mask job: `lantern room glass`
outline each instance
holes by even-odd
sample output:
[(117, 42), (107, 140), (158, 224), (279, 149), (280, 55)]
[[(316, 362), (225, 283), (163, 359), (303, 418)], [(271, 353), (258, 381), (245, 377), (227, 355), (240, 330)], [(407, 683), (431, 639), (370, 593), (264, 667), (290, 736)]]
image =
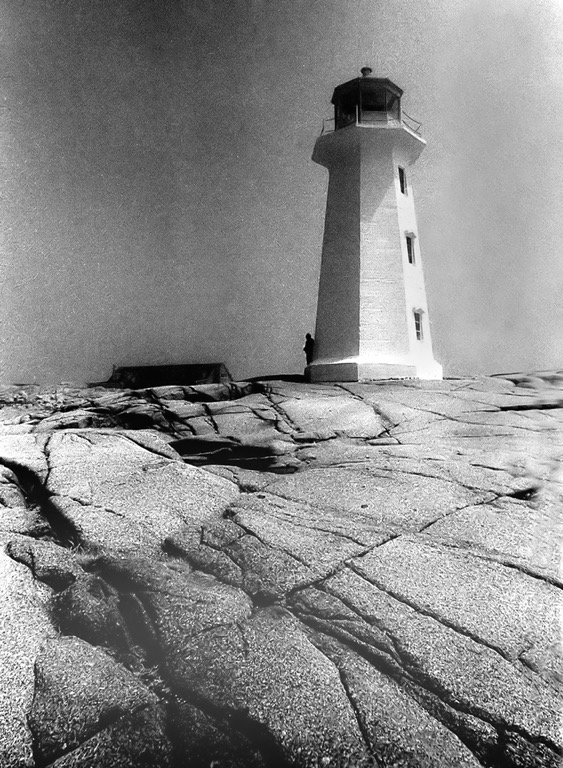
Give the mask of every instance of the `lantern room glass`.
[(338, 105), (336, 112), (336, 128), (341, 128), (351, 124), (356, 123), (358, 111), (356, 101), (352, 98), (349, 97), (342, 100)]
[(359, 80), (351, 87), (344, 89), (333, 102), (335, 106), (335, 128), (340, 129), (352, 124), (382, 124), (395, 123), (401, 121), (400, 94), (383, 84), (374, 86), (371, 82), (364, 85), (364, 80)]
[(397, 95), (391, 91), (385, 88), (381, 88), (373, 90), (361, 92), (359, 119), (360, 123), (377, 123), (400, 119), (399, 106), (399, 99)]

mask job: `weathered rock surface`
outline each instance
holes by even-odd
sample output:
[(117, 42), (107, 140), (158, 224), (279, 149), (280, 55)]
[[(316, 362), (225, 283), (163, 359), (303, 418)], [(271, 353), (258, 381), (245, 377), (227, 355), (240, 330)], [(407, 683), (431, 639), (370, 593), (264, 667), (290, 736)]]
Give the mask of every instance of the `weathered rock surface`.
[(74, 386), (0, 388), (0, 766), (32, 768), (94, 766), (223, 766), (230, 768), (361, 766), (556, 768), (562, 762), (561, 565), (563, 474), (563, 373), (551, 372), (469, 380), (314, 385), (284, 381), (112, 391)]

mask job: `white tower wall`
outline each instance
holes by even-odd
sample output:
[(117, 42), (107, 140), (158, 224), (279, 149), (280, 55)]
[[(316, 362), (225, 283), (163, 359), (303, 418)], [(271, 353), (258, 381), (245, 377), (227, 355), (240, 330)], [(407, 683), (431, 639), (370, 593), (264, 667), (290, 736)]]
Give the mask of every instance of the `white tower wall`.
[[(409, 339), (409, 357), (416, 368), (416, 377), (423, 379), (442, 379), (442, 366), (436, 362), (433, 355), (428, 307), (424, 280), (423, 265), (415, 209), (415, 198), (412, 186), (408, 182), (407, 195), (401, 193), (398, 176), (396, 173), (395, 184), (399, 230), (404, 274), (405, 304), (407, 312), (407, 324)], [(399, 147), (394, 152), (395, 167), (407, 168), (409, 164), (407, 153)], [(421, 312), (423, 336), (422, 340), (417, 340), (413, 315), (415, 310)], [(406, 235), (412, 236), (414, 252), (414, 265), (408, 262)]]
[(409, 364), (409, 334), (405, 320), (406, 314), (403, 257), (398, 229), (397, 198), (394, 180), (396, 173), (393, 154), (393, 142), (390, 134), (379, 131), (378, 141), (374, 142), (371, 128), (358, 129), (361, 148), (361, 192), (360, 229), (361, 236), (360, 297), (360, 335), (359, 360), (363, 374), (366, 378), (411, 375), (415, 375)]
[[(397, 122), (394, 127), (382, 125), (351, 125), (319, 137), (312, 158), (329, 169), (329, 182), (318, 301), (314, 357), (307, 371), (312, 381), (350, 380), (404, 377), (441, 378), (442, 370), (433, 358), (427, 307), (412, 189), (407, 181), (407, 194), (401, 191), (398, 173), (399, 166), (406, 169), (419, 155), (425, 144), (424, 140)], [(420, 313), (423, 339), (417, 339), (414, 311)], [(414, 245), (414, 264), (409, 263), (407, 251), (407, 234)]]
[(358, 279), (360, 259), (360, 234), (358, 224), (360, 205), (360, 166), (358, 157), (352, 156), (349, 163), (335, 164), (330, 173), (323, 244), (315, 343), (315, 355), (332, 360), (339, 360), (351, 355), (357, 355), (359, 350), (359, 324), (360, 296), (358, 288)]

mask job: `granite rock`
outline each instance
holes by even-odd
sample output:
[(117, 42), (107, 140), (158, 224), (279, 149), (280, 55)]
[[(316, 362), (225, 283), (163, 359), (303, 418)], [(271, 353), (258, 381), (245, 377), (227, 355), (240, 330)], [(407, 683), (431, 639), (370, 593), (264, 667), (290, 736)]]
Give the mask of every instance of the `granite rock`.
[(555, 768), (562, 760), (561, 565), (563, 474), (563, 372), (551, 371), (438, 382), (399, 381), (315, 385), (283, 380), (219, 385), (108, 391), (100, 387), (0, 387), (0, 764), (7, 768), (150, 767), (306, 768), (363, 766)]

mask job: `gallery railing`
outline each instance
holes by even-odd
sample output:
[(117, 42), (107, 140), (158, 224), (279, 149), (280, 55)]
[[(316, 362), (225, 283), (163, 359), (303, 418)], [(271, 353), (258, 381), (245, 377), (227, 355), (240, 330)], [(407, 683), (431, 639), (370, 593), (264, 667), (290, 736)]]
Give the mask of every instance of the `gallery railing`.
[[(400, 119), (393, 116), (385, 112), (378, 113), (377, 120), (373, 116), (373, 112), (368, 119), (362, 119), (362, 114), (356, 109), (356, 116), (350, 115), (348, 121), (341, 118), (339, 128), (345, 127), (352, 124), (359, 125), (372, 125), (385, 123), (391, 125), (398, 125), (402, 124), (415, 134), (419, 134), (423, 124), (402, 111)], [(321, 135), (335, 131), (335, 117), (323, 119)]]

